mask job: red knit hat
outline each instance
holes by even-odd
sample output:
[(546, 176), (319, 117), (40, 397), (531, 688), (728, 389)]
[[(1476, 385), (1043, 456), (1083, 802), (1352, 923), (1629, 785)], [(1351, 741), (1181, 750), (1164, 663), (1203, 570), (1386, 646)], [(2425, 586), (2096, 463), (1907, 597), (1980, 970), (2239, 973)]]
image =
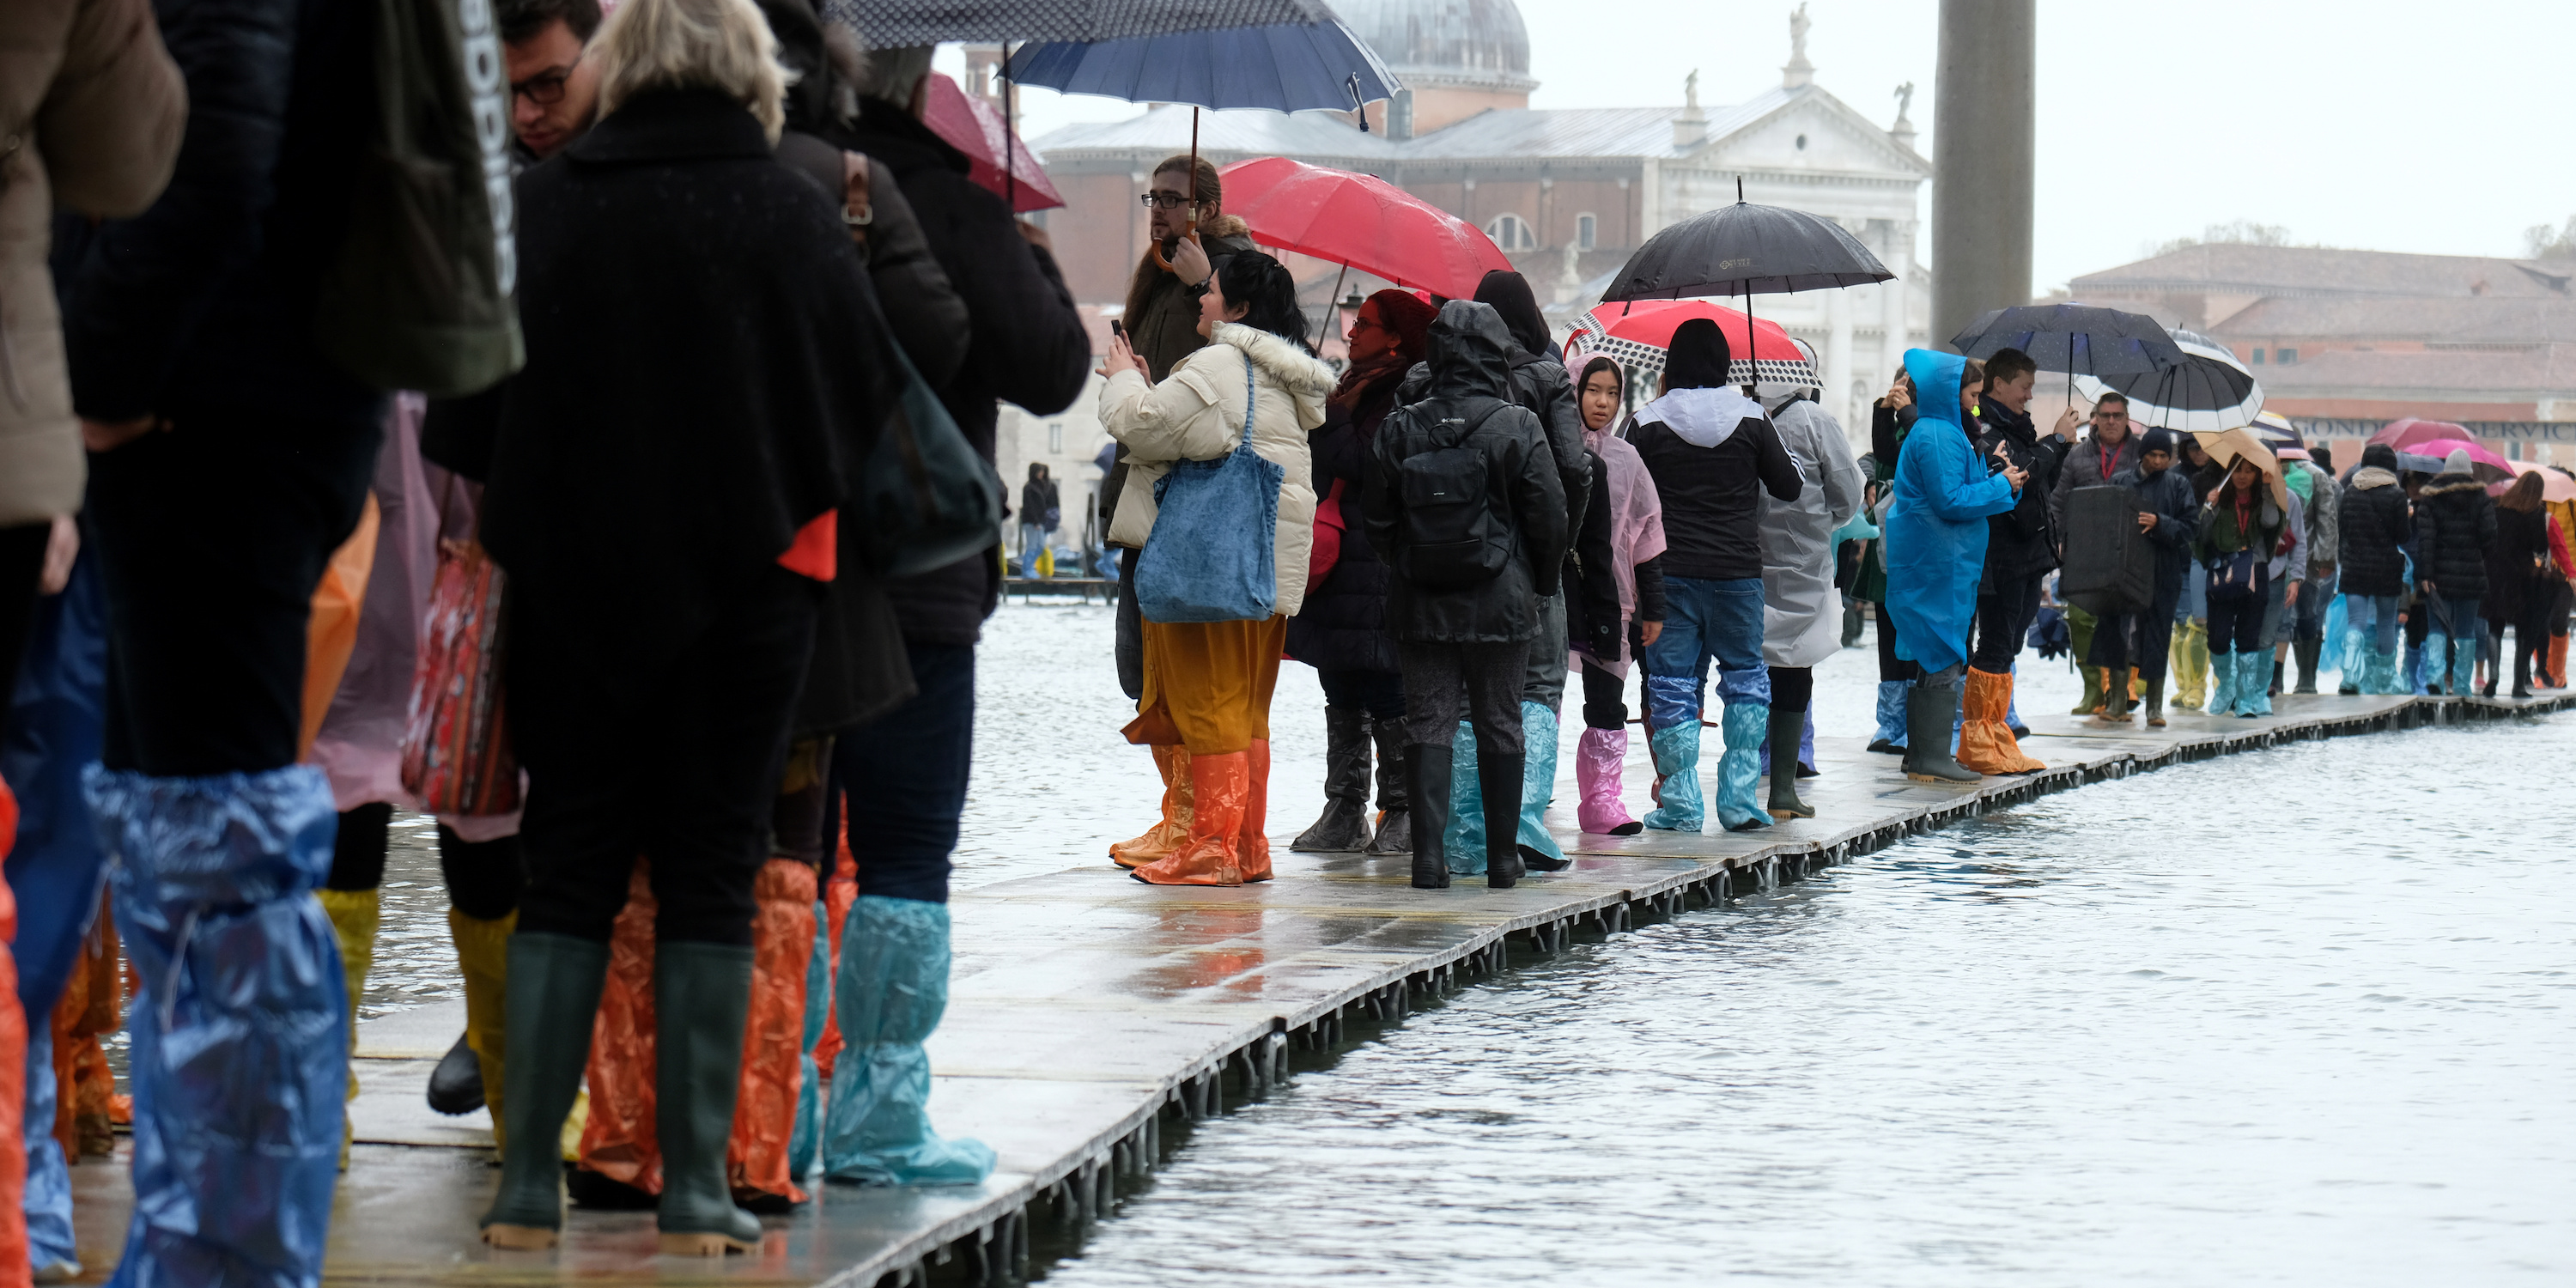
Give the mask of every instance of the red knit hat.
[(1427, 357), (1428, 329), (1438, 314), (1434, 308), (1412, 292), (1396, 289), (1384, 289), (1368, 297), (1368, 303), (1375, 305), (1380, 319), (1397, 336), (1400, 350), (1405, 358), (1418, 362)]

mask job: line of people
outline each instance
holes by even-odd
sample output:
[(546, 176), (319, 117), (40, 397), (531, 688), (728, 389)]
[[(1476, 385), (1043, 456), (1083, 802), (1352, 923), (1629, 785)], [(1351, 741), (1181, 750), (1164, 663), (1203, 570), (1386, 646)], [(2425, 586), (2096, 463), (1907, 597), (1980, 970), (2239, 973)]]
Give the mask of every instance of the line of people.
[[(400, 763), (432, 572), (486, 556), (505, 578), (501, 670), (521, 808), (439, 818), (468, 1029), (431, 1080), (436, 1107), (489, 1106), (503, 1166), (482, 1234), (503, 1248), (554, 1243), (570, 1168), (577, 1200), (656, 1209), (665, 1252), (739, 1251), (818, 1174), (869, 1185), (974, 1182), (992, 1169), (990, 1149), (931, 1130), (925, 1053), (948, 989), (947, 878), (971, 761), (976, 637), (999, 596), (999, 535), (896, 569), (869, 464), (892, 434), (953, 434), (990, 476), (998, 401), (1052, 414), (1082, 390), (1092, 347), (1046, 244), (921, 120), (932, 49), (877, 48), (800, 0), (508, 0), (489, 12), (511, 129), (503, 259), (513, 263), (525, 366), (486, 393), (423, 403), (351, 376), (313, 336), (322, 267), (380, 214), (348, 200), (386, 72), (347, 5), (267, 0), (152, 11), (137, 0), (48, 0), (0, 18), (11, 70), (0, 93), (0, 295), (9, 305), (0, 437), (0, 675), (15, 676), (2, 768), (28, 804), (7, 863), (20, 911), (19, 1011), (51, 1016), (82, 945), (120, 941), (132, 968), (135, 1210), (118, 1280), (319, 1282), (336, 1174), (348, 1164), (349, 1049), (373, 946), (393, 809), (415, 808)], [(60, 1148), (0, 1161), (0, 1227), (27, 1212), (26, 1259), (2, 1227), (0, 1278), (78, 1275)], [(52, 1055), (29, 1043), (26, 1141), (53, 1143)], [(559, 1144), (589, 1089), (578, 1149)]]

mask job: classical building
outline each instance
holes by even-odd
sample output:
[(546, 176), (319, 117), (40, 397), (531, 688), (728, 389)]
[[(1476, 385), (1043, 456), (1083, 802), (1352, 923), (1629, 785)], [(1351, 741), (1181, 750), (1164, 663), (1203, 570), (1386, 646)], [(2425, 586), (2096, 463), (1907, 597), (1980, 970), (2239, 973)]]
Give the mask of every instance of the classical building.
[[(1198, 112), (1197, 149), (1220, 165), (1268, 154), (1372, 174), (1483, 228), (1529, 280), (1560, 329), (1593, 303), (1632, 251), (1658, 229), (1738, 198), (1806, 210), (1840, 221), (1899, 276), (1891, 283), (1754, 300), (1756, 311), (1812, 345), (1827, 386), (1824, 403), (1862, 441), (1866, 417), (1854, 415), (1891, 379), (1905, 348), (1927, 343), (1929, 274), (1917, 257), (1918, 195), (1931, 174), (1903, 105), (1886, 128), (1819, 86), (1804, 52), (1804, 20), (1793, 21), (1791, 56), (1775, 86), (1737, 105), (1702, 105), (1693, 73), (1675, 105), (1533, 110), (1529, 38), (1513, 0), (1341, 0), (1335, 8), (1406, 86), (1392, 101), (1370, 105), (1364, 131), (1355, 112)], [(1147, 240), (1141, 201), (1155, 163), (1192, 146), (1193, 109), (1163, 104), (1125, 121), (1067, 126), (1030, 141), (1069, 204), (1043, 217), (1070, 287), (1088, 311), (1114, 317)], [(1077, 466), (1102, 440), (1087, 404), (1054, 419), (1023, 418), (1016, 446), (1005, 417), (1005, 476), (1016, 460), (1047, 459), (1070, 488), (1097, 473)], [(1329, 307), (1340, 265), (1290, 256), (1312, 313), (1337, 335), (1345, 321)], [(1343, 285), (1364, 292), (1383, 284), (1363, 278)], [(1064, 446), (1054, 453), (1038, 450), (1039, 434)]]
[(2565, 460), (2576, 448), (2576, 263), (2293, 247), (2219, 244), (2191, 246), (2073, 280), (2070, 293), (2083, 301), (2136, 311), (2202, 332), (2228, 345), (2263, 382), (2268, 406), (2323, 437), (2362, 437), (2406, 415), (2457, 422), (2507, 453), (2534, 457), (2536, 448)]

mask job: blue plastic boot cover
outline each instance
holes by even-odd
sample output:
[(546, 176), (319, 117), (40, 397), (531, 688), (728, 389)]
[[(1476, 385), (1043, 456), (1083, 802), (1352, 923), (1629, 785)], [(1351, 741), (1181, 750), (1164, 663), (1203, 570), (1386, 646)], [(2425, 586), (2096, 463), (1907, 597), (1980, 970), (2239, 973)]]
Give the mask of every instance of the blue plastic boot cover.
[(1704, 826), (1704, 812), (1698, 767), (1700, 756), (1702, 727), (1696, 717), (1686, 722), (1657, 729), (1650, 737), (1650, 748), (1657, 773), (1663, 778), (1656, 808), (1644, 815), (1643, 824), (1649, 829), (1697, 832)]
[(838, 1057), (825, 1117), (823, 1157), (830, 1178), (878, 1186), (980, 1184), (994, 1169), (994, 1151), (976, 1139), (943, 1140), (932, 1131), (926, 1107), (933, 1081), (923, 1044), (943, 1016), (949, 988), (950, 928), (948, 907), (939, 904), (863, 894), (856, 899), (843, 932), (841, 962), (832, 993), (845, 1047)]
[(328, 875), (336, 826), (333, 798), (321, 770), (299, 765), (253, 774), (161, 778), (91, 766), (84, 783), (109, 861), (117, 929), (144, 990), (130, 1015), (134, 1211), (113, 1288), (225, 1284), (310, 1288), (319, 1283), (341, 1148), (349, 1041), (346, 988), (334, 930), (311, 891)]
[(2398, 667), (2399, 649), (2392, 649), (2386, 652), (2372, 651), (2365, 691), (2375, 694), (2384, 695), (2395, 695), (2404, 692), (2398, 682)]
[(2221, 717), (2233, 714), (2236, 703), (2234, 653), (2211, 650), (2209, 665), (2212, 689), (2204, 710), (2208, 716)]
[(2405, 651), (2405, 658), (2403, 676), (2404, 692), (2421, 696), (2428, 691), (2424, 682), (2426, 645), (2407, 645)]
[(2270, 649), (2238, 655), (2239, 670), (2237, 687), (2240, 714), (2248, 717), (2272, 715), (2273, 710), (2269, 695), (2273, 656)]
[(1560, 861), (1566, 857), (1544, 825), (1544, 816), (1551, 800), (1557, 774), (1559, 727), (1557, 713), (1541, 703), (1524, 701), (1521, 708), (1524, 749), (1524, 778), (1515, 843)]
[(1716, 808), (1721, 825), (1731, 831), (1769, 826), (1773, 820), (1757, 803), (1756, 785), (1760, 776), (1758, 748), (1768, 739), (1769, 704), (1747, 701), (1726, 703), (1720, 722), (1724, 748), (1719, 764)]
[(1905, 746), (1907, 738), (1906, 721), (1906, 681), (1882, 681), (1878, 684), (1876, 710), (1877, 727), (1872, 741), (1884, 741), (1901, 748)]
[[(2364, 644), (2365, 633), (2359, 628), (2347, 628), (2338, 635), (2329, 637), (2341, 640), (2337, 656), (2342, 665), (2338, 666), (2343, 682), (2368, 693), (2367, 651)], [(2337, 599), (2338, 608), (2342, 602)]]
[(2475, 668), (2480, 650), (2479, 642), (2465, 640), (2456, 642), (2453, 648), (2450, 683), (2447, 692), (2464, 696), (2472, 692)]
[(78, 1249), (72, 1222), (72, 1196), (66, 1158), (53, 1132), (57, 1111), (57, 1090), (52, 1064), (52, 1042), (48, 1017), (39, 1013), (28, 1027), (21, 1140), (27, 1145), (23, 1205), (31, 1268), (38, 1272), (65, 1269), (78, 1274)]
[(1443, 832), (1443, 845), (1448, 869), (1452, 874), (1481, 875), (1487, 871), (1486, 829), (1478, 773), (1478, 756), (1471, 722), (1461, 720), (1453, 739), (1452, 775), (1450, 786), (1450, 815)]
[(816, 932), (808, 966), (800, 1059), (801, 1076), (789, 1146), (790, 1177), (801, 1185), (811, 1177), (820, 1151), (820, 1086), (815, 1051), (829, 1016), (831, 982), (830, 947), (827, 903), (819, 898), (814, 905)]
[(2436, 685), (2445, 686), (2445, 693), (2457, 693), (2456, 689), (2450, 687), (2451, 656), (2452, 646), (2446, 633), (2437, 629), (2428, 633), (2422, 655), (2422, 674), (2417, 686), (2417, 692), (2424, 692)]

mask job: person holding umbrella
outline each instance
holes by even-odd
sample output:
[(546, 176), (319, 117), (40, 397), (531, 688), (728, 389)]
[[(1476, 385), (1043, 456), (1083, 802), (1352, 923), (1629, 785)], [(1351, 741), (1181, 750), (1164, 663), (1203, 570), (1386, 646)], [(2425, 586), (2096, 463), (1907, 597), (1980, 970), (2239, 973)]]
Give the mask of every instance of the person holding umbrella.
[(1979, 456), (2024, 472), (2036, 486), (2021, 488), (2010, 511), (1992, 516), (1978, 601), (1974, 652), (1970, 659), (1958, 753), (1959, 764), (1982, 773), (2028, 773), (2046, 766), (2021, 752), (2009, 722), (2014, 682), (2012, 668), (2039, 607), (2042, 581), (2058, 564), (2056, 535), (2047, 498), (2071, 445), (2078, 415), (2071, 406), (2062, 413), (2049, 438), (2039, 436), (2026, 410), (2035, 388), (2038, 366), (2027, 353), (2006, 347), (1987, 360), (1984, 390), (1977, 407)]
[[(2089, 413), (2090, 433), (2069, 452), (2048, 501), (2051, 520), (2062, 527), (2069, 494), (2075, 487), (2107, 485), (2123, 472), (2137, 470), (2138, 436), (2131, 430), (2129, 397), (2115, 390), (2104, 391)], [(2076, 658), (2089, 658), (2096, 623), (2095, 615), (2070, 604), (2064, 610)], [(2106, 695), (2100, 674), (2090, 663), (2080, 666), (2085, 691), (2071, 714), (2088, 715), (2102, 709)]]
[(1771, 683), (1763, 658), (1763, 557), (1757, 495), (1793, 504), (1805, 490), (1799, 468), (1758, 403), (1730, 384), (1732, 359), (1726, 337), (1713, 320), (1697, 317), (1675, 329), (1663, 378), (1664, 393), (1639, 411), (1631, 437), (1665, 507), (1667, 620), (1658, 640), (1645, 651), (1647, 722), (1659, 782), (1658, 807), (1643, 820), (1649, 829), (1699, 831), (1704, 820), (1698, 773), (1704, 684), (1709, 663), (1717, 663), (1723, 714), (1717, 808), (1721, 824), (1731, 831), (1769, 826), (1773, 818), (1753, 803), (1761, 749), (1769, 734)]
[(1988, 517), (2011, 511), (2028, 489), (2029, 474), (2009, 461), (1990, 472), (1964, 425), (1985, 376), (1980, 364), (1949, 354), (1915, 348), (1904, 355), (1919, 414), (1901, 449), (1886, 521), (1887, 608), (1896, 637), (1896, 655), (1918, 673), (1907, 693), (1907, 742), (1904, 770), (1910, 780), (1973, 784), (1981, 776), (1949, 755), (1951, 732), (1960, 710), (1960, 673), (1968, 662), (1967, 642), (1989, 538)]
[(2415, 573), (2430, 620), (2424, 652), (2426, 680), (2432, 692), (2463, 696), (2469, 693), (2483, 629), (2478, 603), (2489, 591), (2485, 553), (2496, 540), (2497, 522), (2494, 502), (2474, 476), (2468, 450), (2454, 448), (2444, 460), (2441, 472), (2422, 488), (2416, 505), (2417, 535)]

